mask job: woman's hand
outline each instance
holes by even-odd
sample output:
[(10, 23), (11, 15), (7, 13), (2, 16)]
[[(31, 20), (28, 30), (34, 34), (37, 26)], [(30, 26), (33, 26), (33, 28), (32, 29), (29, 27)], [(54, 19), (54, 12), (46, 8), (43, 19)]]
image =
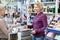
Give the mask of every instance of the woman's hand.
[(35, 34), (36, 34), (36, 31), (34, 30), (30, 33)]
[(23, 28), (26, 29), (29, 27), (26, 25), (25, 24)]

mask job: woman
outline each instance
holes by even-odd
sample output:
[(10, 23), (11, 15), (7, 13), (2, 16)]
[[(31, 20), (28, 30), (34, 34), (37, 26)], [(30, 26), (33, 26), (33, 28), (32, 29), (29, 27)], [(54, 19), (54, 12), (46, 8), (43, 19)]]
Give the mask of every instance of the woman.
[(4, 8), (3, 4), (0, 4), (0, 40), (7, 40), (8, 37), (8, 33), (12, 30), (12, 28), (16, 26), (15, 24), (11, 25), (13, 26), (8, 29), (7, 28), (6, 21), (4, 19), (5, 8)]
[(33, 34), (32, 39), (33, 40), (44, 40), (44, 35), (45, 37), (44, 31), (46, 28), (48, 24), (47, 21), (47, 17), (44, 13), (43, 15), (42, 9), (43, 10), (42, 4), (40, 2), (36, 2), (34, 5), (34, 10), (36, 11), (37, 15), (34, 17), (32, 25), (25, 25), (24, 28), (33, 28), (33, 31), (31, 33)]

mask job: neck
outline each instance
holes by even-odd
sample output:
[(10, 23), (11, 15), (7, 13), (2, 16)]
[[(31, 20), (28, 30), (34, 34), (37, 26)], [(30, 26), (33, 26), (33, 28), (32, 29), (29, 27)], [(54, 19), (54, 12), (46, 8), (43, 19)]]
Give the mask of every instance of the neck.
[(39, 11), (38, 10), (37, 15), (41, 12), (43, 11)]

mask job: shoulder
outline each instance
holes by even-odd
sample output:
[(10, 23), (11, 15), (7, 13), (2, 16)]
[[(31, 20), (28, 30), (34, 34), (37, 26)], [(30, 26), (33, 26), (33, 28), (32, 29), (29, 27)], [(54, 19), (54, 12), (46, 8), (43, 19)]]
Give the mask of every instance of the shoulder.
[(43, 13), (41, 16), (42, 17), (47, 17), (46, 14)]

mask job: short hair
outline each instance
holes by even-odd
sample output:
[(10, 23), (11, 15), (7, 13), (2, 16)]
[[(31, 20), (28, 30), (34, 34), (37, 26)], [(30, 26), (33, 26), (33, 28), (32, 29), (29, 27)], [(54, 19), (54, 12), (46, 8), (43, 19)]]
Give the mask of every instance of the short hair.
[(35, 2), (35, 6), (36, 5), (42, 10), (43, 10), (43, 6), (41, 2)]

